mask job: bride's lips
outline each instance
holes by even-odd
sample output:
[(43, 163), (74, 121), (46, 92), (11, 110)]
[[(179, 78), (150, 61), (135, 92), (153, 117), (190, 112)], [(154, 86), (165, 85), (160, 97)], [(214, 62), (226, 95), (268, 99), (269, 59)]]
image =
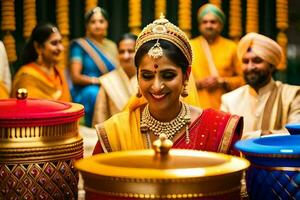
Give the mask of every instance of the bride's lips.
[(154, 99), (159, 100), (163, 99), (166, 95), (167, 94), (155, 94), (151, 93), (151, 95)]

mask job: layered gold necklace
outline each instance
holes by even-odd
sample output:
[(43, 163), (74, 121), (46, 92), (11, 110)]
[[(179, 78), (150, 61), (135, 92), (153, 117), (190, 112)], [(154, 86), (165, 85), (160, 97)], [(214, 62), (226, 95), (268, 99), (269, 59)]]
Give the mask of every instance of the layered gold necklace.
[(178, 133), (185, 125), (186, 127), (186, 142), (189, 143), (189, 139), (188, 126), (187, 126), (191, 121), (191, 117), (190, 110), (187, 104), (183, 103), (182, 104), (181, 109), (177, 117), (172, 120), (168, 122), (162, 122), (155, 119), (150, 113), (149, 108), (149, 104), (147, 104), (142, 113), (141, 124), (141, 132), (145, 134), (149, 134), (149, 131), (152, 131), (155, 136), (161, 136), (159, 135), (164, 134), (166, 135), (168, 139), (172, 140), (176, 133)]

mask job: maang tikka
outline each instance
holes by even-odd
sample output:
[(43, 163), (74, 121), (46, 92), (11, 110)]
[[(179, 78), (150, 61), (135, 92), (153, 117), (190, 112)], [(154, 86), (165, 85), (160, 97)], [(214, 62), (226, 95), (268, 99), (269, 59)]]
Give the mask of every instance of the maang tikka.
[(148, 52), (148, 55), (153, 58), (155, 59), (159, 58), (163, 56), (163, 50), (160, 45), (159, 40), (158, 38), (156, 42), (154, 45), (155, 46), (152, 46)]

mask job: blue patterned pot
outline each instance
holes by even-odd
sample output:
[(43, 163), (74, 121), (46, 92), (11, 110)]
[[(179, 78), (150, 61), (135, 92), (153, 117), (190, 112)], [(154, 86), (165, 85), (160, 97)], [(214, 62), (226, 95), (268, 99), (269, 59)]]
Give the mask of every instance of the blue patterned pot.
[(293, 135), (289, 136), (277, 136), (253, 139), (238, 141), (235, 145), (236, 148), (241, 151), (246, 158), (252, 163), (246, 174), (247, 191), (250, 199), (257, 200), (261, 199), (265, 200), (284, 199), (291, 199), (300, 200), (300, 135)]

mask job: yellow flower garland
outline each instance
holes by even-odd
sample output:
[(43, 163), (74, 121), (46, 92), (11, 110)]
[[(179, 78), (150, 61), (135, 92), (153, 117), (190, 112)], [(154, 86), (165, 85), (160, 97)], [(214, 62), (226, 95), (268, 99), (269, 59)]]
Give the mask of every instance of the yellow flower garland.
[(209, 3), (213, 4), (219, 8), (221, 8), (221, 0), (209, 0)]
[(155, 19), (159, 19), (159, 18), (162, 12), (166, 17), (166, 0), (155, 0)]
[(279, 32), (277, 36), (277, 41), (278, 43), (281, 47), (283, 51), (284, 55), (283, 59), (281, 63), (278, 67), (279, 70), (283, 70), (286, 69), (286, 65), (287, 49), (288, 39), (286, 34), (285, 31), (288, 27), (288, 1), (286, 0), (277, 0), (276, 3), (276, 25), (279, 30)]
[(36, 17), (36, 0), (24, 0), (23, 11), (24, 20), (23, 33), (23, 37), (26, 39), (28, 39), (30, 36), (33, 29), (36, 25), (37, 22)]
[(252, 32), (258, 32), (258, 0), (247, 0), (247, 14), (246, 27), (246, 31), (247, 33)]
[(63, 39), (62, 40), (63, 45), (65, 49), (65, 50), (62, 56), (63, 56), (63, 58), (59, 64), (59, 68), (60, 66), (63, 70), (68, 64), (68, 57), (69, 41), (68, 36), (69, 38), (69, 14), (68, 16), (69, 10), (69, 1), (66, 1), (56, 0), (56, 9), (57, 25), (59, 29)]
[(190, 39), (191, 33), (191, 29), (192, 25), (191, 18), (191, 7), (192, 3), (191, 0), (179, 0), (178, 20), (178, 22), (179, 28), (185, 32)]
[(129, 26), (130, 30), (133, 34), (138, 35), (141, 31), (141, 0), (129, 0)]
[(238, 41), (240, 38), (242, 34), (241, 11), (241, 0), (231, 0), (230, 3), (230, 8), (229, 25), (229, 35), (233, 40)]
[(13, 62), (17, 60), (15, 41), (15, 40), (11, 32), (16, 30), (15, 18), (15, 14), (14, 1), (3, 0), (1, 1), (2, 9), (1, 11), (2, 17), (1, 27), (5, 34), (3, 38), (3, 42), (5, 46), (6, 49), (9, 62)]

